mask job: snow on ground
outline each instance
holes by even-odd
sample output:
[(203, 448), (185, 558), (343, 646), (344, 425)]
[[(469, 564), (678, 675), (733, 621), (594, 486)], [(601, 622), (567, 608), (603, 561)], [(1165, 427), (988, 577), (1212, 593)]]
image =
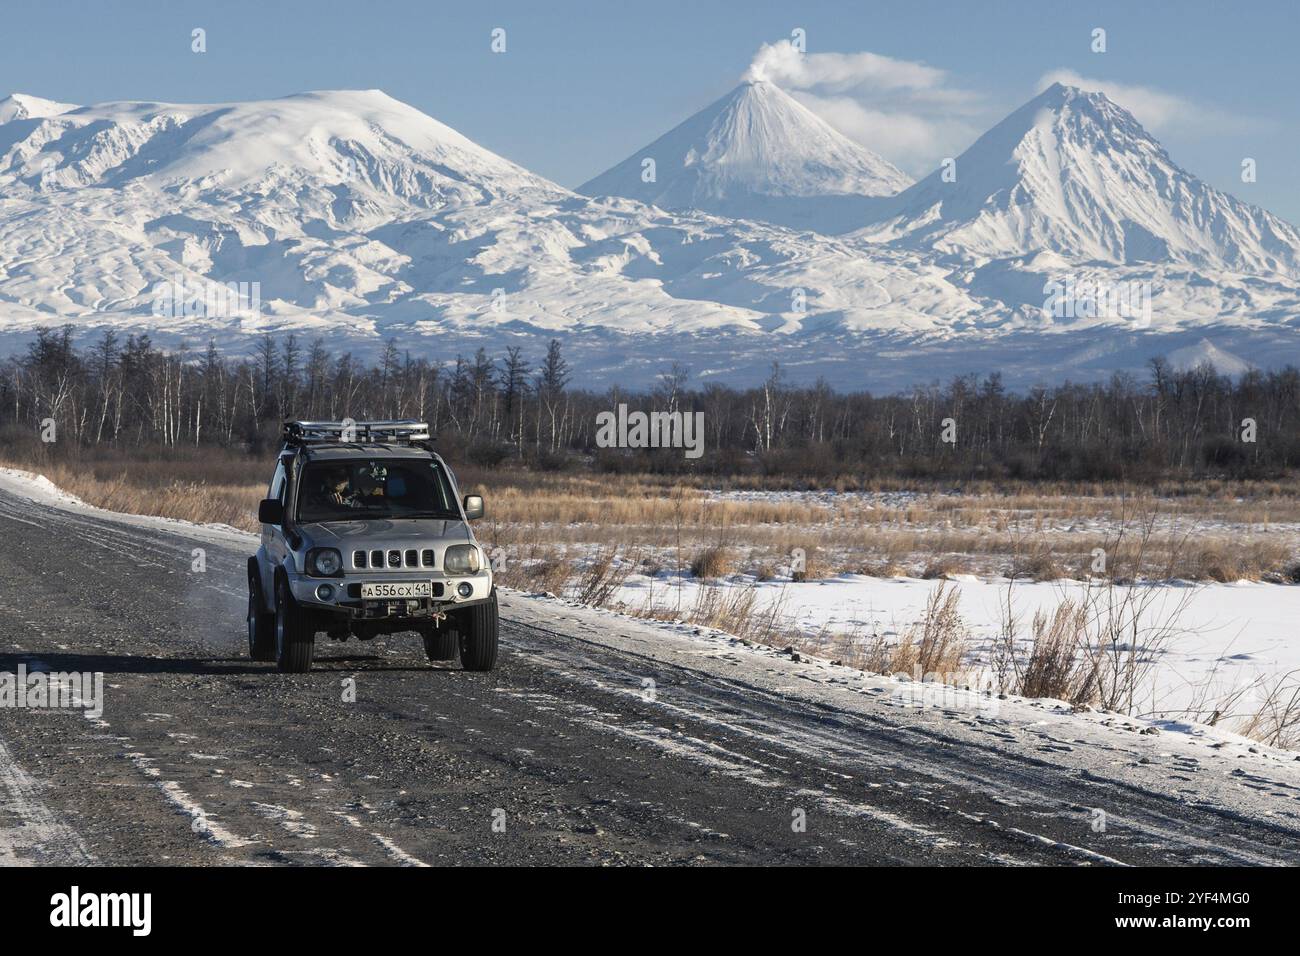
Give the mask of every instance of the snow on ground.
[[(1166, 716), (1181, 714), (1199, 703), (1219, 701), (1234, 689), (1300, 669), (1300, 629), (1296, 628), (1300, 605), (1300, 586), (1242, 582), (1227, 584), (1140, 584), (1138, 600), (1149, 600), (1147, 618), (1152, 629), (1171, 627), (1170, 640), (1151, 650), (1155, 661), (1152, 680), (1140, 708), (1141, 713)], [(812, 637), (824, 632), (897, 639), (924, 615), (926, 602), (941, 582), (907, 577), (887, 579), (848, 574), (821, 581), (759, 581), (739, 574), (720, 583), (727, 588), (755, 587), (760, 608), (780, 607), (779, 616)], [(1001, 626), (1009, 590), (1024, 635), (1036, 610), (1051, 613), (1063, 599), (1087, 599), (1089, 585), (1076, 581), (1035, 582), (961, 576), (946, 586), (959, 588), (961, 617), (977, 638), (984, 661)], [(687, 577), (631, 575), (616, 598), (629, 606), (691, 609), (706, 583)], [(1116, 588), (1116, 595), (1128, 594), (1128, 588)], [(1093, 598), (1102, 597), (1094, 586)]]
[(255, 535), (223, 524), (199, 524), (180, 519), (112, 512), (90, 504), (60, 488), (44, 476), (23, 470), (0, 467), (0, 489), (27, 499), (67, 510), (107, 516), (123, 524), (167, 530), (223, 545), (249, 544), (257, 540)]
[[(1295, 774), (1300, 756), (1244, 738), (1221, 725), (1214, 727), (1188, 720), (1142, 718), (1071, 706), (1061, 701), (989, 694), (919, 682), (897, 675), (874, 675), (831, 661), (791, 654), (743, 640), (717, 630), (681, 622), (633, 620), (621, 613), (544, 595), (508, 591), (502, 598), (503, 615), (509, 620), (554, 629), (560, 621), (578, 637), (598, 633), (603, 643), (657, 656), (683, 650), (702, 659), (715, 659), (741, 667), (755, 659), (777, 677), (780, 689), (794, 698), (845, 688), (881, 699), (900, 709), (932, 708), (948, 715), (966, 713), (975, 724), (985, 721), (1019, 727), (1068, 729), (1069, 737), (1077, 744), (1121, 739), (1158, 741), (1157, 748), (1162, 755), (1185, 754), (1209, 760), (1212, 753), (1233, 760), (1251, 760), (1261, 768), (1268, 765), (1289, 776)], [(1076, 755), (1059, 752), (1052, 759), (1066, 764)]]
[[(1196, 585), (1179, 582), (1165, 585), (1143, 585), (1158, 590), (1149, 610), (1156, 624), (1169, 619), (1180, 606), (1173, 639), (1157, 652), (1158, 664), (1143, 713), (1166, 730), (1241, 742), (1235, 734), (1177, 718), (1200, 698), (1211, 702), (1259, 677), (1276, 678), (1300, 668), (1300, 636), (1295, 625), (1300, 609), (1300, 587), (1250, 582)], [(855, 574), (821, 581), (760, 581), (738, 575), (721, 586), (756, 588), (763, 608), (781, 601), (783, 616), (811, 635), (826, 630), (898, 637), (923, 615), (926, 601), (939, 582), (910, 578), (880, 579)], [(964, 577), (952, 583), (959, 587), (962, 618), (986, 644), (997, 634), (1008, 586), (1012, 587), (1013, 607), (1026, 626), (1035, 609), (1053, 609), (1064, 597), (1079, 597), (1088, 586), (1077, 581), (1027, 582)], [(220, 524), (201, 525), (176, 519), (108, 512), (63, 491), (40, 474), (0, 467), (0, 490), (65, 510), (108, 516), (122, 523), (171, 531), (228, 546), (252, 546), (257, 536)], [(705, 583), (690, 578), (632, 575), (615, 598), (633, 609), (651, 601), (659, 607), (690, 609)], [(715, 630), (676, 623), (638, 622), (637, 626), (738, 646), (736, 639)], [(772, 654), (768, 649), (750, 647), (755, 653)], [(514, 593), (515, 603), (529, 595)]]

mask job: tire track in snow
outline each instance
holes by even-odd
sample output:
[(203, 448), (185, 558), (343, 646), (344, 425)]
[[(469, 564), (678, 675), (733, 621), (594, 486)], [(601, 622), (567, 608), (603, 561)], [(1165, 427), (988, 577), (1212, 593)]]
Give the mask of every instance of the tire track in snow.
[(9, 866), (37, 865), (83, 865), (93, 862), (93, 858), (78, 834), (58, 818), (39, 797), (37, 784), (17, 763), (2, 739), (0, 739), (0, 865)]

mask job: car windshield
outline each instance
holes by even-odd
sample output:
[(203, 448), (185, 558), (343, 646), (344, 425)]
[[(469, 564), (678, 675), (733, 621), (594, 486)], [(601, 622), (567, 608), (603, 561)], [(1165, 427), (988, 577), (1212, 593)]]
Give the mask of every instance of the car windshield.
[(298, 521), (304, 523), (343, 520), (428, 517), (460, 519), (450, 481), (439, 462), (427, 459), (358, 458), (345, 461), (311, 461), (304, 467), (298, 499)]

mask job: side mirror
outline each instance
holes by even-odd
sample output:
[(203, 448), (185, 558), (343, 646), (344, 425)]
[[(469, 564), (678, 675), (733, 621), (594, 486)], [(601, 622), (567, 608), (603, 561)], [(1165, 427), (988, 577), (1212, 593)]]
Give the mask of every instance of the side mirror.
[(465, 515), (468, 520), (478, 519), (484, 517), (484, 505), (482, 497), (477, 495), (466, 495), (463, 502)]
[(277, 499), (269, 498), (261, 501), (258, 510), (258, 519), (261, 524), (280, 525), (283, 519), (283, 503)]

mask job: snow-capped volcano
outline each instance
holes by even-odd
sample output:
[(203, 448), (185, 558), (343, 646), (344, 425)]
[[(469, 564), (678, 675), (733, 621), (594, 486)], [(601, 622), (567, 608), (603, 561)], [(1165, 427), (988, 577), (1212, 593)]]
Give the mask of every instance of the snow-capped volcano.
[[(357, 335), (475, 333), (504, 326), (552, 334), (590, 329), (621, 333), (799, 329), (805, 319), (825, 310), (843, 321), (873, 323), (869, 311), (887, 303), (895, 320), (925, 322), (921, 308), (943, 299), (954, 316), (974, 314), (980, 307), (966, 294), (948, 288), (939, 269), (901, 267), (892, 253), (866, 255), (818, 236), (799, 236), (764, 223), (675, 215), (626, 199), (600, 201), (581, 197), (500, 157), (432, 118), (378, 91), (305, 93), (269, 101), (207, 105), (112, 103), (0, 126), (0, 332), (56, 323), (134, 327), (193, 338), (266, 329), (347, 330)], [(180, 283), (186, 293), (215, 284), (256, 283), (261, 294), (256, 318), (197, 307), (180, 314), (157, 308), (165, 286)], [(810, 306), (794, 309), (795, 287)]]
[[(958, 183), (972, 190), (968, 216), (944, 198), (920, 206), (936, 218), (895, 220), (896, 245), (863, 235), (828, 236), (827, 215), (853, 217), (872, 186), (863, 154), (770, 84), (753, 84), (703, 126), (721, 151), (678, 165), (680, 188), (716, 193), (715, 213), (735, 200), (738, 218), (670, 211), (629, 198), (587, 198), (526, 170), (379, 90), (306, 93), (274, 100), (213, 105), (117, 103), (61, 109), (23, 96), (0, 129), (0, 352), (22, 348), (38, 325), (148, 332), (161, 344), (205, 342), (243, 352), (247, 336), (272, 331), (325, 336), (340, 349), (369, 347), (390, 336), (439, 360), (516, 341), (532, 351), (557, 336), (587, 381), (649, 383), (673, 360), (687, 359), (701, 373), (739, 382), (763, 379), (775, 358), (794, 375), (855, 387), (899, 387), (939, 374), (1003, 369), (1011, 382), (1140, 366), (1153, 354), (1187, 346), (1187, 355), (1230, 355), (1251, 363), (1300, 362), (1300, 283), (1270, 268), (1269, 251), (1290, 227), (1175, 170), (1161, 186), (1166, 154), (1122, 111), (1052, 132), (1067, 103), (1013, 137), (1006, 122), (959, 160)], [(1083, 267), (1088, 289), (1144, 284), (1140, 325), (1090, 309), (1047, 315), (1043, 288)], [(1127, 221), (1166, 237), (1169, 261), (1136, 265), (1134, 225), (1108, 265), (1106, 224), (1122, 211)], [(255, 306), (206, 293), (230, 285), (257, 289)], [(795, 212), (818, 219), (817, 229), (796, 232), (771, 222)], [(1122, 196), (1114, 170), (1146, 171)], [(992, 258), (1004, 249), (1036, 251), (1031, 257)], [(1234, 269), (1185, 264), (1231, 260)], [(1018, 147), (1038, 143), (1039, 159)]]
[(955, 161), (955, 177), (941, 168), (886, 203), (880, 222), (864, 232), (875, 240), (979, 259), (1027, 256), (1049, 251), (1074, 260), (1120, 264), (1176, 263), (1243, 274), (1280, 274), (1300, 277), (1300, 231), (1280, 218), (1215, 189), (1177, 165), (1131, 114), (1100, 93), (1085, 91), (1055, 83), (983, 135)]
[(909, 178), (883, 158), (844, 136), (803, 105), (769, 81), (747, 81), (611, 169), (580, 186), (578, 191), (590, 196), (624, 196), (676, 211), (699, 210), (723, 216), (776, 222), (793, 228), (835, 233), (858, 228), (870, 221), (874, 197), (891, 196), (910, 184)]

